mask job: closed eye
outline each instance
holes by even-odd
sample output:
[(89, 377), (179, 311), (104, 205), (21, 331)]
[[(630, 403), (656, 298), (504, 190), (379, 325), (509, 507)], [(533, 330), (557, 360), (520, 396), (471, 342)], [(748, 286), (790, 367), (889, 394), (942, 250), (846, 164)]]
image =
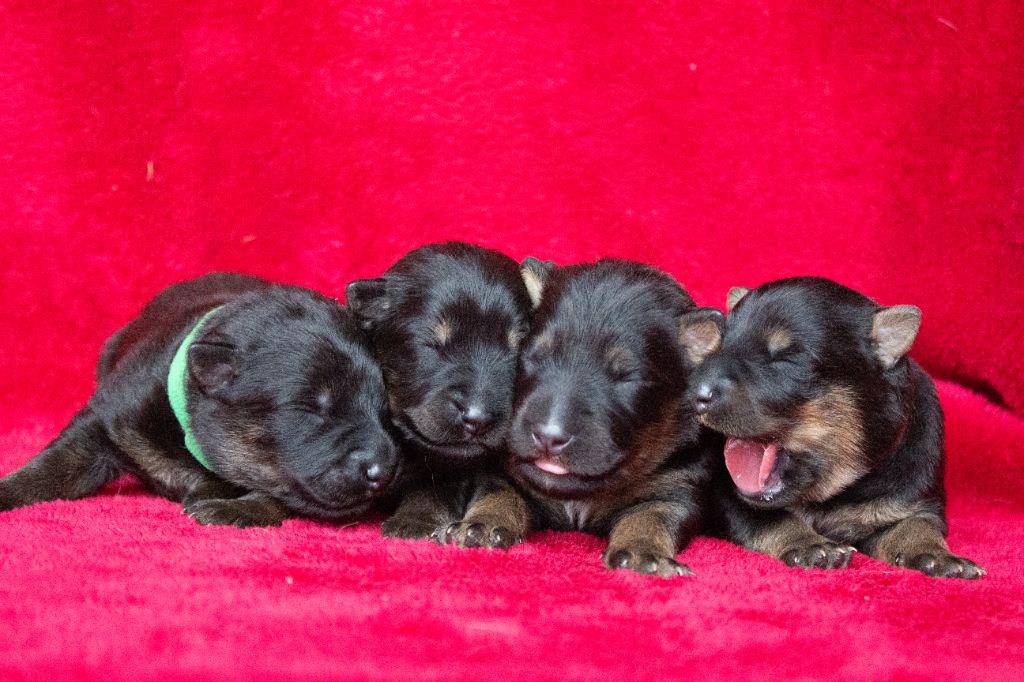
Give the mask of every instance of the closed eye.
[(627, 368), (617, 368), (610, 370), (610, 374), (613, 380), (619, 383), (630, 383), (638, 381), (642, 378), (641, 374), (638, 368), (632, 367)]
[(769, 358), (772, 363), (795, 362), (798, 360), (802, 350), (797, 344), (793, 344), (786, 347), (769, 350)]
[(326, 416), (323, 409), (319, 406), (309, 405), (302, 403), (294, 404), (290, 407), (294, 411), (314, 418), (321, 422), (326, 421)]

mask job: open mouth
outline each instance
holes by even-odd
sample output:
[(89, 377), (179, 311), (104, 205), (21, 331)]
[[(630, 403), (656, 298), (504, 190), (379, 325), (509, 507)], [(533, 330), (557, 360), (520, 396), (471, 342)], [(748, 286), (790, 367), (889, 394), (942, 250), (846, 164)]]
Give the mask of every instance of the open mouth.
[(750, 496), (758, 496), (768, 499), (783, 488), (782, 474), (788, 461), (788, 453), (776, 443), (765, 439), (744, 439), (728, 436), (724, 451), (726, 467), (733, 481), (741, 493)]

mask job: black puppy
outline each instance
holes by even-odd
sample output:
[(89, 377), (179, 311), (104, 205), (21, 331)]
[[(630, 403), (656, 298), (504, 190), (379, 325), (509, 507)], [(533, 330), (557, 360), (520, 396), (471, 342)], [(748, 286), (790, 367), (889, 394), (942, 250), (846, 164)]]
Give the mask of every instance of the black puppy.
[(722, 533), (745, 547), (780, 558), (793, 566), (833, 568), (847, 566), (854, 548), (886, 562), (943, 577), (975, 578), (984, 573), (976, 563), (949, 553), (944, 537), (947, 527), (945, 515), (943, 417), (933, 382), (907, 354), (918, 332), (921, 314), (915, 306), (883, 307), (855, 291), (825, 279), (804, 277), (771, 282), (755, 289), (733, 288), (728, 295), (729, 316), (721, 349), (702, 365), (695, 381), (694, 399), (703, 423), (729, 436), (724, 451), (725, 468), (720, 477), (725, 489), (716, 497), (720, 505)]
[(343, 306), (314, 292), (239, 274), (220, 273), (173, 285), (148, 302), (139, 316), (105, 342), (98, 365), (96, 392), (54, 442), (24, 466), (0, 480), (0, 509), (10, 509), (42, 501), (85, 497), (123, 473), (136, 474), (153, 492), (182, 503), (184, 511), (200, 523), (245, 526), (277, 525), (292, 513), (344, 520), (365, 511), (393, 478), (397, 465), (397, 451), (384, 426), (386, 408), (383, 381), (361, 330)]
[(499, 252), (464, 243), (452, 242), (421, 247), (405, 255), (380, 278), (354, 281), (347, 288), (347, 303), (371, 334), (383, 370), (393, 422), (402, 434), (409, 466), (400, 507), (383, 526), (384, 535), (407, 538), (429, 537), (466, 546), (507, 547), (523, 539), (516, 529), (495, 527), (485, 533), (459, 520), (485, 518), (508, 505), (522, 507), (523, 502), (497, 472), (509, 424), (517, 353), (528, 323), (529, 297), (515, 261)]
[(508, 516), (498, 525), (523, 531), (540, 529), (577, 530), (610, 538), (603, 556), (606, 566), (666, 577), (691, 573), (674, 558), (698, 530), (713, 450), (699, 440), (699, 425), (691, 406), (684, 399), (690, 372), (703, 355), (688, 356), (680, 341), (681, 335), (715, 336), (723, 315), (717, 310), (696, 308), (691, 298), (671, 277), (647, 265), (608, 258), (592, 264), (557, 267), (531, 258), (523, 262), (523, 275), (537, 307), (520, 362), (510, 443), (510, 472), (529, 498), (529, 512)]

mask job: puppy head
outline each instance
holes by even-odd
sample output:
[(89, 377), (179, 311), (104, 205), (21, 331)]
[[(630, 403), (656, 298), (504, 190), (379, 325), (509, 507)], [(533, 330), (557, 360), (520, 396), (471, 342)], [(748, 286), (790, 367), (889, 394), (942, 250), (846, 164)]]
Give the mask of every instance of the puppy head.
[(684, 443), (696, 437), (697, 425), (693, 412), (682, 398), (692, 364), (679, 342), (682, 320), (691, 314), (714, 320), (714, 314), (704, 310), (698, 313), (686, 292), (672, 278), (644, 264), (609, 259), (593, 264), (555, 268), (533, 261), (524, 262), (524, 277), (533, 280), (532, 289), (537, 305), (531, 331), (521, 354), (515, 401), (516, 407), (509, 442), (513, 457), (513, 471), (537, 490), (561, 498), (575, 498), (602, 493), (642, 479)]
[(276, 286), (265, 292), (247, 295), (227, 305), (207, 322), (187, 353), (193, 426), (198, 440), (215, 471), (229, 481), (248, 489), (269, 493), (298, 513), (329, 518), (341, 518), (361, 513), (388, 487), (398, 468), (397, 450), (386, 428), (386, 400), (382, 378), (361, 331), (349, 313), (337, 303), (304, 289)]
[(407, 440), (433, 455), (457, 461), (479, 457), (501, 445), (507, 436), (518, 347), (526, 332), (530, 301), (516, 262), (499, 252), (463, 243), (448, 243), (422, 247), (407, 254), (379, 279), (353, 281), (347, 288), (347, 301), (364, 327), (370, 330), (383, 368), (393, 422)]
[(912, 306), (881, 307), (863, 295), (826, 279), (805, 277), (775, 281), (752, 290), (734, 288), (727, 299), (730, 312), (720, 350), (701, 365), (693, 380), (691, 397), (703, 423), (729, 436), (725, 453), (727, 467), (742, 498), (758, 507), (782, 507), (797, 502), (818, 502), (830, 498), (864, 475), (873, 465), (871, 452), (887, 452), (906, 417), (900, 401), (901, 388), (907, 380), (905, 358), (920, 325), (920, 311)]

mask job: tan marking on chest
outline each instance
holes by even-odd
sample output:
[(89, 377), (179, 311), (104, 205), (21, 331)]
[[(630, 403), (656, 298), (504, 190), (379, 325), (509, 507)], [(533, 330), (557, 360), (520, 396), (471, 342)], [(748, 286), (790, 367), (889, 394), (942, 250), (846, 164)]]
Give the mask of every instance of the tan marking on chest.
[(563, 503), (563, 508), (570, 526), (574, 530), (583, 531), (586, 527), (590, 519), (592, 511), (591, 507), (587, 503), (579, 501), (568, 501)]

